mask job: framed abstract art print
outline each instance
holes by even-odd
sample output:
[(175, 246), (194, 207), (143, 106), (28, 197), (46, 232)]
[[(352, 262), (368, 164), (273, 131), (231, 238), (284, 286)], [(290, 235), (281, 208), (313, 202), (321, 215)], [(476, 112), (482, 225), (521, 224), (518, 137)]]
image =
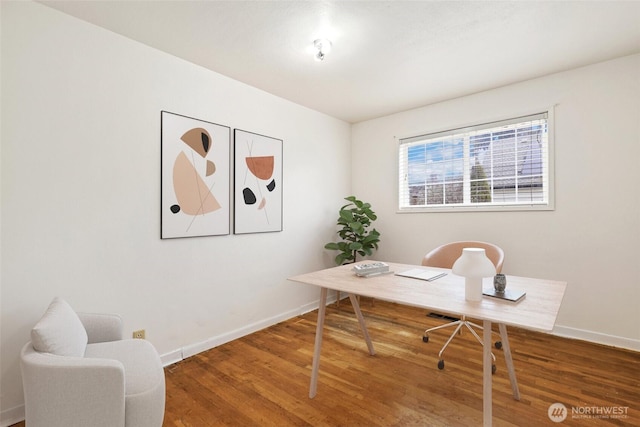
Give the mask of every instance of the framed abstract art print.
[(283, 140), (277, 139), (238, 129), (234, 129), (234, 140), (234, 230), (234, 234), (270, 232), (282, 231), (283, 218), (282, 209), (282, 162)]
[(161, 111), (161, 239), (187, 237), (225, 235), (230, 234), (230, 128), (225, 126), (173, 113)]

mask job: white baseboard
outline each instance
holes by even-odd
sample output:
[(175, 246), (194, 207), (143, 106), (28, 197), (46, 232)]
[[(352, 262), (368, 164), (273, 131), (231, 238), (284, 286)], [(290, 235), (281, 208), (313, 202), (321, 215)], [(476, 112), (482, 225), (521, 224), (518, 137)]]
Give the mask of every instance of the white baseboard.
[[(315, 310), (319, 307), (319, 300), (311, 303), (301, 306), (296, 309), (281, 313), (275, 316), (250, 324), (238, 329), (213, 337), (209, 338), (204, 341), (188, 345), (176, 350), (161, 355), (161, 361), (165, 367), (200, 353), (211, 349), (226, 343), (253, 333), (294, 317)], [(327, 304), (335, 302), (336, 296), (330, 294), (327, 299)]]
[(182, 350), (175, 350), (168, 353), (166, 353), (160, 356), (162, 365), (165, 367), (171, 365), (180, 361), (184, 359), (182, 352)]
[(19, 406), (0, 412), (0, 427), (7, 427), (17, 423), (25, 420), (25, 409), (23, 404)]
[[(281, 313), (276, 316), (262, 320), (244, 327), (218, 336), (212, 337), (204, 341), (188, 345), (184, 347), (162, 355), (161, 359), (164, 366), (171, 365), (187, 358), (250, 334), (296, 316), (312, 311), (318, 308), (320, 301), (316, 301), (287, 312)], [(634, 340), (626, 338), (608, 335), (564, 326), (556, 326), (551, 334), (572, 339), (578, 339), (599, 344), (607, 345), (636, 351), (640, 351), (640, 340)], [(336, 294), (329, 294), (327, 303), (330, 304), (336, 301)], [(342, 294), (342, 298), (346, 298), (346, 294)]]
[(599, 344), (622, 348), (640, 352), (640, 340), (638, 340), (605, 334), (558, 325), (554, 327), (553, 334), (558, 336), (586, 341)]

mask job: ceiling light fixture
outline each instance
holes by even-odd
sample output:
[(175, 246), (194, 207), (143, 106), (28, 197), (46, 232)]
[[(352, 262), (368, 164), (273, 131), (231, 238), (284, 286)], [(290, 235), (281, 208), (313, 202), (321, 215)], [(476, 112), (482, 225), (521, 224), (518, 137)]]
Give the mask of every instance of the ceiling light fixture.
[(313, 42), (314, 47), (316, 51), (314, 57), (316, 61), (323, 61), (325, 57), (331, 50), (332, 44), (329, 40), (325, 39), (318, 39)]

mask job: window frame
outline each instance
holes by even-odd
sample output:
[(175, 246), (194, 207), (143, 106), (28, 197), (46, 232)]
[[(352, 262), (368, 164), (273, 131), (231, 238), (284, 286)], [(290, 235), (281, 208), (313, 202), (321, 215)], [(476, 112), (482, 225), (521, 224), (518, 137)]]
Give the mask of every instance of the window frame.
[[(460, 126), (452, 126), (444, 129), (415, 133), (401, 137), (397, 137), (396, 158), (396, 177), (397, 181), (396, 192), (397, 213), (424, 213), (447, 212), (475, 212), (508, 211), (555, 211), (555, 129), (554, 106), (522, 113)], [(486, 126), (487, 130), (490, 125), (504, 123), (529, 116), (533, 116), (547, 113), (547, 157), (546, 161), (547, 171), (546, 182), (548, 199), (546, 203), (520, 203), (516, 204), (504, 202), (491, 202), (491, 204), (465, 205), (448, 204), (427, 206), (423, 205), (415, 206), (402, 206), (401, 196), (408, 194), (408, 188), (405, 192), (404, 187), (409, 186), (401, 175), (402, 155), (402, 146), (408, 144), (411, 140), (428, 139), (439, 135), (448, 134), (453, 135), (465, 132), (465, 130)], [(464, 161), (468, 163), (469, 158), (465, 155)], [(409, 161), (404, 161), (406, 167)]]

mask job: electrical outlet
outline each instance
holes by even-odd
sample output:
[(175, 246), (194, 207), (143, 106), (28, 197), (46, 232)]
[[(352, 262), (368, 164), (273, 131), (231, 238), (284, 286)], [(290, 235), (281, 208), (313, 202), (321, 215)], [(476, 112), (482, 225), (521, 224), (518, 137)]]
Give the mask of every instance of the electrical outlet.
[(136, 339), (145, 339), (145, 331), (146, 330), (142, 329), (133, 332), (133, 338)]

